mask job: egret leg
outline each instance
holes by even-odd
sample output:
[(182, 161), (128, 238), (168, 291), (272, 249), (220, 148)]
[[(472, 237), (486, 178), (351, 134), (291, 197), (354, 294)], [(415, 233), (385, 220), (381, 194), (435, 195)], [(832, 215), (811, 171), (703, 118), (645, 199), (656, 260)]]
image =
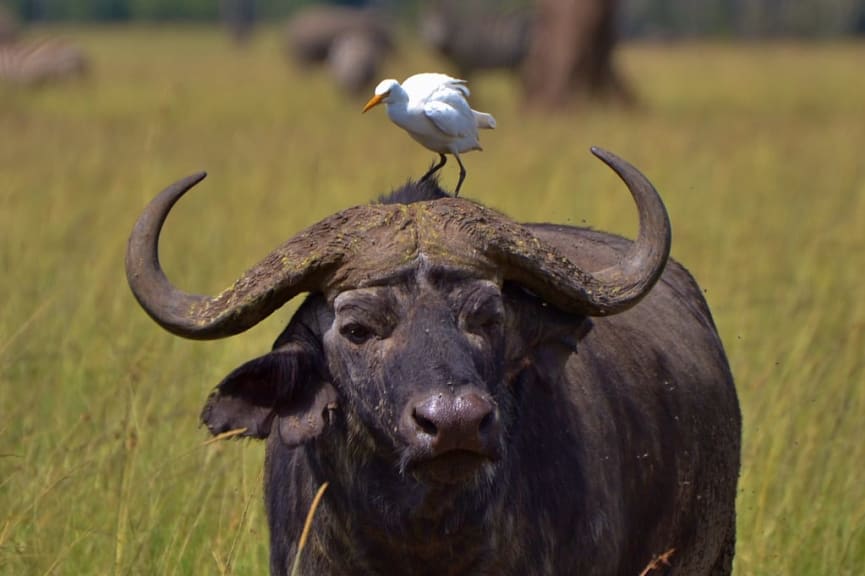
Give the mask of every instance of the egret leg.
[(445, 165), (447, 160), (445, 155), (439, 152), (440, 161), (432, 167), (421, 177), (420, 181), (422, 182), (426, 180)]
[(454, 157), (455, 157), (460, 167), (460, 171), (458, 183), (454, 192), (454, 197), (458, 196), (461, 186), (466, 175), (466, 171), (460, 158), (458, 154), (454, 153)]

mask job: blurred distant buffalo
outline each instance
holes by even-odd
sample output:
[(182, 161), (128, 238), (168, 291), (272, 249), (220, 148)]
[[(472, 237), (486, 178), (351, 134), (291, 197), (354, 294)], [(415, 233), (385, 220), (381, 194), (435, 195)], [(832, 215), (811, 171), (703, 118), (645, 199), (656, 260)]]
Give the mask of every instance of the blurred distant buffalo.
[(393, 47), (393, 41), (390, 24), (381, 12), (375, 10), (338, 6), (325, 6), (317, 5), (301, 10), (287, 25), (285, 36), (285, 47), (287, 55), (297, 63), (304, 66), (326, 64), (338, 86), (348, 93), (357, 93), (369, 87), (376, 76), (380, 65), (386, 55)]
[(451, 0), (430, 2), (421, 14), (420, 31), (423, 41), (453, 64), (462, 78), (469, 78), (476, 70), (498, 69), (517, 70), (528, 53), (533, 25), (532, 11), (528, 8), (503, 10), (493, 3), (479, 0), (459, 2)]

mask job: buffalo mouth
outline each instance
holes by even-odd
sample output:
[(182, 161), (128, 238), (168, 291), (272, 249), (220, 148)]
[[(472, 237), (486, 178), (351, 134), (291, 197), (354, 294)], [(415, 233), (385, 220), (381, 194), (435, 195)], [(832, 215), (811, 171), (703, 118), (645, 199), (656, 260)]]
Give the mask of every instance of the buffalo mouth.
[(494, 459), (490, 456), (475, 451), (457, 449), (433, 457), (417, 460), (410, 464), (409, 469), (412, 475), (420, 481), (428, 484), (455, 485), (469, 483), (486, 469), (492, 466)]

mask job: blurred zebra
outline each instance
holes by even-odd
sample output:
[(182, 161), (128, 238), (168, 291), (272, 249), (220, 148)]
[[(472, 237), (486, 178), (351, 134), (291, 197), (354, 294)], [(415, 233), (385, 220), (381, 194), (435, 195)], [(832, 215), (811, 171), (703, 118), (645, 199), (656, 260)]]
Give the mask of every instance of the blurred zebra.
[(87, 58), (79, 48), (62, 40), (47, 39), (33, 42), (15, 42), (7, 44), (0, 44), (0, 82), (33, 85), (85, 75), (88, 68)]

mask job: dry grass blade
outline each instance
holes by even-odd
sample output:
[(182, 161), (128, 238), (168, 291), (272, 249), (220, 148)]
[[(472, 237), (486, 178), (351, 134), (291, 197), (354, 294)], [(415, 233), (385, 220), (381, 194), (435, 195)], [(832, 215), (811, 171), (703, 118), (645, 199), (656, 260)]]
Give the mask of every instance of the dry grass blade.
[(201, 443), (206, 446), (217, 442), (237, 436), (241, 435), (249, 429), (245, 427), (227, 431), (219, 434)]
[(328, 482), (324, 482), (318, 490), (314, 498), (307, 515), (302, 532), (290, 576), (298, 576), (299, 572), (300, 562), (302, 552), (306, 545), (314, 516), (322, 498), (324, 493), (328, 486)]
[(228, 570), (225, 564), (219, 556), (215, 549), (211, 549), (211, 555), (213, 559), (217, 566), (220, 576), (223, 576), (227, 574)]
[(115, 576), (124, 573), (124, 554), (127, 542), (128, 532), (130, 528), (129, 523), (130, 494), (132, 489), (134, 465), (138, 447), (138, 432), (135, 422), (133, 393), (130, 391), (127, 408), (125, 436), (123, 446), (123, 463), (120, 479), (120, 496), (116, 519), (113, 572)]
[(4, 342), (0, 343), (0, 356), (2, 356), (9, 347), (30, 328), (31, 325), (43, 315), (54, 302), (57, 297), (52, 297), (42, 302), (33, 312)]
[[(234, 568), (233, 564), (237, 548), (243, 528), (246, 524), (251, 504), (252, 504), (254, 493), (247, 490), (244, 490), (248, 493), (239, 522), (237, 524), (237, 528), (234, 534), (227, 557), (224, 562), (225, 570), (224, 575), (229, 576)], [(261, 480), (261, 476), (259, 476), (259, 480)]]
[(670, 566), (670, 559), (677, 549), (672, 548), (653, 558), (645, 568), (641, 572), (638, 576), (646, 576), (651, 572), (660, 568), (663, 566)]

